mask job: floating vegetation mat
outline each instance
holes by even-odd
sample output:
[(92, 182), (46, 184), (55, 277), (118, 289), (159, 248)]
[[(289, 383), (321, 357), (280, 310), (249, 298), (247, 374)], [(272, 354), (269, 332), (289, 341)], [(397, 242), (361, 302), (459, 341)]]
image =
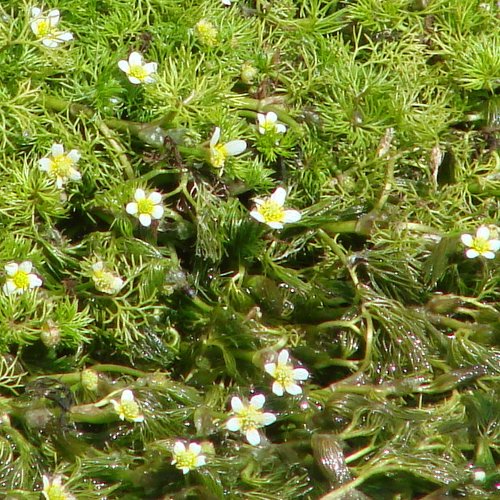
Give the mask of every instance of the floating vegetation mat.
[(2, 0), (0, 16), (0, 496), (10, 500), (33, 499), (223, 499), (280, 500), (492, 498), (500, 494), (500, 228), (499, 224), (500, 158), (498, 151), (500, 116), (500, 4), (495, 0), (43, 0)]

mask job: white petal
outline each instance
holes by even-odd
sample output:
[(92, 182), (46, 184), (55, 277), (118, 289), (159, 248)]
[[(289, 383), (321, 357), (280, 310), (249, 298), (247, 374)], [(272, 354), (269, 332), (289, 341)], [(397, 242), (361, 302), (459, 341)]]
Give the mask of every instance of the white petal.
[(216, 127), (211, 138), (210, 142), (210, 146), (213, 147), (217, 144), (220, 138), (220, 135), (221, 131), (219, 127)]
[(182, 467), (181, 469), (183, 473), (184, 474), (185, 474), (189, 473), (190, 469), (187, 467)]
[(275, 229), (282, 229), (283, 227), (283, 223), (279, 222), (267, 222), (267, 225), (272, 228)]
[(134, 194), (134, 198), (137, 202), (146, 198), (145, 192), (143, 189), (137, 188)]
[(156, 81), (154, 77), (148, 75), (143, 79), (143, 83), (150, 84), (155, 82)]
[(64, 41), (69, 41), (73, 39), (73, 34), (70, 32), (63, 32), (57, 35), (57, 40)]
[(5, 284), (3, 286), (3, 290), (5, 294), (10, 295), (17, 292), (17, 286), (14, 284), (13, 280), (7, 280)]
[(297, 368), (293, 370), (293, 376), (294, 380), (304, 380), (308, 379), (309, 375), (309, 373), (306, 369), (302, 368)]
[(287, 130), (285, 125), (280, 123), (275, 125), (277, 133), (285, 133), (286, 131)]
[(103, 270), (104, 269), (104, 265), (102, 261), (98, 261), (92, 265), (92, 270), (98, 272)]
[(139, 220), (142, 226), (147, 227), (149, 227), (150, 226), (152, 221), (151, 216), (152, 215), (146, 214), (140, 214), (139, 216)]
[(152, 218), (156, 219), (160, 219), (163, 215), (164, 211), (164, 207), (160, 205), (157, 205), (153, 207), (152, 214)]
[(500, 248), (500, 240), (494, 239), (493, 239), (489, 241), (489, 246), (491, 251), (494, 252), (498, 251)]
[(298, 222), (301, 218), (301, 214), (299, 211), (295, 210), (284, 210), (283, 222), (287, 223), (291, 223)]
[(488, 227), (486, 226), (482, 226), (477, 230), (476, 235), (476, 237), (481, 239), (488, 240), (490, 236), (490, 231)]
[(229, 156), (233, 156), (238, 155), (245, 151), (247, 146), (246, 142), (243, 140), (234, 140), (225, 144), (224, 147), (226, 151)]
[(201, 451), (201, 446), (197, 443), (190, 443), (189, 448), (190, 451), (197, 455), (199, 455)]
[(493, 252), (487, 251), (482, 253), (482, 256), (488, 259), (494, 259), (495, 257), (495, 253)]
[(19, 270), (24, 272), (26, 273), (30, 273), (33, 267), (32, 262), (28, 261), (23, 261), (19, 266)]
[(151, 63), (146, 63), (144, 66), (144, 68), (148, 75), (152, 74), (157, 72), (157, 69), (158, 63), (154, 62), (149, 62)]
[(204, 455), (200, 455), (196, 457), (196, 459), (195, 463), (196, 467), (200, 467), (206, 464), (206, 458)]
[(133, 202), (126, 204), (126, 212), (132, 215), (136, 215), (138, 212), (138, 204), (134, 202)]
[(131, 53), (129, 57), (129, 62), (130, 66), (136, 66), (134, 65), (141, 66), (142, 66), (143, 60), (142, 56), (139, 52), (135, 52), (135, 51)]
[(253, 200), (256, 205), (259, 206), (263, 205), (265, 202), (266, 201), (260, 198), (254, 198)]
[(176, 441), (173, 448), (174, 453), (177, 454), (185, 452), (186, 450), (184, 443), (180, 441)]
[(475, 258), (479, 256), (479, 252), (473, 249), (468, 249), (466, 252), (466, 256), (469, 258)]
[(78, 150), (74, 149), (67, 154), (67, 155), (69, 159), (73, 161), (73, 163), (77, 163), (80, 160), (81, 156), (81, 155)]
[(246, 438), (250, 445), (256, 446), (259, 445), (261, 440), (259, 432), (257, 429), (251, 429), (246, 431)]
[(42, 281), (37, 275), (33, 274), (29, 274), (28, 277), (29, 282), (29, 286), (30, 288), (34, 288), (42, 286)]
[(118, 67), (124, 72), (128, 74), (130, 71), (130, 66), (127, 60), (120, 60), (118, 63)]
[(265, 402), (265, 396), (262, 394), (257, 394), (250, 399), (250, 404), (253, 408), (257, 409), (261, 409), (263, 406)]
[(41, 13), (42, 12), (40, 8), (36, 7), (33, 7), (31, 10), (31, 16), (34, 17), (38, 17)]
[(266, 222), (264, 217), (259, 211), (254, 209), (250, 212), (250, 216), (251, 216), (258, 221), (262, 223), (264, 223)]
[(45, 171), (49, 171), (51, 167), (53, 162), (48, 158), (43, 158), (39, 160), (39, 166), (40, 170)]
[(240, 430), (241, 426), (239, 418), (235, 417), (231, 418), (226, 422), (226, 428), (230, 431), (231, 431), (235, 432)]
[(52, 27), (56, 27), (59, 22), (60, 18), (60, 13), (58, 9), (53, 9), (48, 12), (47, 19), (48, 17), (49, 25)]
[(268, 112), (266, 116), (266, 121), (269, 123), (274, 123), (277, 121), (277, 117), (276, 113), (271, 111), (272, 112)]
[(262, 422), (265, 426), (273, 424), (276, 420), (276, 416), (272, 413), (264, 413), (262, 416)]
[(42, 39), (42, 44), (47, 47), (50, 48), (57, 48), (60, 42), (54, 39), (53, 39), (46, 38)]
[(473, 245), (473, 241), (474, 239), (472, 235), (468, 234), (462, 234), (460, 238), (462, 242), (464, 245), (469, 247)]
[(302, 393), (302, 389), (298, 384), (292, 383), (288, 383), (285, 388), (286, 392), (287, 392), (292, 395), (298, 395)]
[(264, 365), (264, 370), (270, 375), (274, 377), (276, 370), (276, 363), (268, 363)]
[(289, 359), (289, 353), (286, 349), (282, 349), (284, 350), (281, 350), (278, 356), (278, 364), (281, 365), (287, 364), (287, 363)]
[(143, 422), (144, 420), (144, 416), (142, 415), (140, 415), (136, 417), (132, 420), (135, 422)]
[(129, 74), (128, 78), (131, 83), (137, 85), (141, 84), (142, 82), (141, 80), (133, 76), (130, 76)]
[(132, 391), (128, 389), (127, 389), (123, 391), (121, 395), (121, 402), (130, 402), (134, 401), (134, 396)]
[(56, 180), (56, 186), (60, 189), (62, 189), (64, 184), (64, 179), (60, 177), (57, 177)]
[(13, 276), (17, 273), (19, 269), (19, 265), (16, 263), (10, 263), (6, 265), (5, 266), (4, 268), (8, 276)]
[(39, 34), (39, 27), (42, 22), (45, 22), (41, 19), (38, 19), (31, 21), (30, 26), (33, 33), (38, 36)]
[(272, 391), (275, 395), (279, 396), (283, 396), (284, 393), (283, 388), (281, 384), (275, 381), (272, 386)]
[(77, 181), (81, 180), (81, 173), (77, 170), (73, 168), (71, 168), (69, 174), (69, 178), (72, 180)]
[(62, 144), (54, 143), (51, 148), (51, 152), (53, 156), (59, 156), (64, 154), (64, 148)]
[[(262, 127), (266, 122), (266, 116), (264, 114), (258, 113), (257, 116), (258, 124)], [(259, 129), (260, 131), (260, 128)]]
[(162, 195), (158, 192), (151, 192), (148, 198), (151, 201), (155, 204), (158, 204), (162, 202)]
[(278, 205), (283, 206), (286, 198), (287, 193), (285, 189), (282, 187), (278, 187), (271, 196), (271, 199), (278, 204)]
[(236, 397), (232, 397), (231, 402), (231, 407), (234, 412), (238, 413), (244, 410), (244, 406), (240, 398)]

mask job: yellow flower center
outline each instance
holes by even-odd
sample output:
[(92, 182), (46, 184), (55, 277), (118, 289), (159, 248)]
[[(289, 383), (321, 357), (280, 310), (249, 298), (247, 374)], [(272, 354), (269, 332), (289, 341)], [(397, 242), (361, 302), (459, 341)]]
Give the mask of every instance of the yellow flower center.
[(68, 496), (67, 492), (65, 490), (64, 486), (55, 484), (52, 484), (44, 491), (45, 495), (48, 500), (67, 500)]
[(238, 414), (238, 418), (240, 423), (240, 427), (243, 432), (257, 428), (262, 426), (262, 413), (260, 409), (257, 409), (252, 406), (249, 406)]
[(12, 279), (15, 285), (18, 289), (20, 289), (24, 290), (29, 288), (29, 278), (28, 273), (24, 272), (25, 271), (18, 270), (14, 276), (13, 275)]
[(152, 213), (154, 209), (155, 204), (149, 198), (145, 198), (143, 199), (142, 199), (137, 202), (138, 206), (138, 212), (139, 214), (152, 215)]
[(188, 449), (187, 450), (175, 454), (176, 466), (178, 469), (187, 468), (190, 470), (196, 468), (197, 454), (192, 451)]
[(129, 75), (136, 78), (141, 81), (143, 81), (148, 75), (148, 73), (144, 67), (140, 65), (131, 65), (129, 71)]
[(214, 167), (218, 168), (222, 168), (228, 155), (225, 145), (216, 145), (211, 148), (210, 159), (211, 162)]
[(212, 46), (216, 45), (218, 32), (217, 30), (211, 22), (204, 20), (200, 20), (195, 27), (197, 35), (202, 43), (208, 46)]
[(64, 155), (57, 155), (52, 158), (52, 163), (50, 169), (50, 173), (55, 177), (66, 178), (70, 177), (69, 176), (74, 163), (68, 156), (63, 154)]
[(41, 20), (37, 25), (37, 34), (39, 37), (43, 37), (51, 33), (52, 30), (50, 24), (47, 20)]
[(120, 410), (126, 420), (134, 421), (138, 416), (139, 418), (140, 413), (138, 404), (134, 401), (125, 401), (120, 403)]
[(293, 374), (293, 366), (288, 364), (278, 364), (276, 368), (274, 377), (276, 381), (283, 387), (285, 387), (294, 381)]
[(114, 290), (114, 275), (108, 271), (102, 270), (97, 270), (99, 271), (94, 271), (92, 277), (95, 284), (96, 289), (102, 291), (106, 293), (112, 293)]
[(491, 250), (490, 243), (488, 239), (480, 238), (474, 238), (474, 239), (471, 246), (472, 249), (477, 251), (478, 253), (482, 255), (486, 252), (490, 251)]
[(273, 222), (283, 222), (284, 218), (285, 211), (283, 207), (272, 199), (270, 199), (265, 201), (262, 205), (257, 208), (258, 212), (264, 217), (266, 223)]

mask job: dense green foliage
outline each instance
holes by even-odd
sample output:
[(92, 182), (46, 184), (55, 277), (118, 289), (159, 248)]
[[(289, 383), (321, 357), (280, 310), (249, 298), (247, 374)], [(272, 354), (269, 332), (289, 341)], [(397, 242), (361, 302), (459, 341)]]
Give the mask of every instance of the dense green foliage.
[[(24, 0), (2, 0), (0, 12), (0, 268), (29, 260), (44, 285), (21, 294), (0, 293), (0, 489), (11, 499), (40, 498), (43, 477), (61, 476), (67, 490), (80, 499), (233, 498), (263, 499), (418, 498), (434, 493), (469, 498), (492, 498), (500, 481), (500, 283), (499, 258), (467, 258), (459, 236), (487, 225), (498, 236), (500, 181), (499, 131), (500, 117), (500, 8), (496, 0), (236, 0), (229, 7), (216, 0), (53, 0), (37, 7), (62, 11), (59, 28), (75, 38), (52, 49), (43, 45), (30, 28), (31, 4)], [(247, 399), (257, 393), (266, 395), (265, 409), (278, 419), (262, 430), (260, 446), (249, 445), (242, 434), (226, 430), (233, 396)], [(300, 395), (276, 396), (264, 367), (284, 348), (311, 374)], [(301, 211), (301, 220), (276, 231), (250, 217), (254, 198), (266, 198), (280, 185), (289, 190), (286, 207)], [(81, 180), (68, 181), (62, 189), (38, 165), (56, 142), (79, 152)], [(138, 188), (163, 193), (164, 216), (145, 228), (126, 209)], [(135, 50), (158, 65), (154, 83), (134, 86), (117, 66)], [(201, 443), (207, 464), (185, 475), (171, 463), (175, 441)], [(247, 142), (246, 152), (227, 159), (222, 169), (211, 165), (208, 145), (216, 126), (221, 128), (221, 144), (241, 139)], [(132, 390), (145, 421), (121, 420), (112, 403), (124, 389)], [(269, 135), (258, 133), (257, 113), (275, 112), (288, 131)], [(96, 285), (93, 266), (101, 261), (122, 286), (108, 294)], [(210, 38), (200, 21), (213, 23)], [(10, 279), (6, 268), (1, 285)]]

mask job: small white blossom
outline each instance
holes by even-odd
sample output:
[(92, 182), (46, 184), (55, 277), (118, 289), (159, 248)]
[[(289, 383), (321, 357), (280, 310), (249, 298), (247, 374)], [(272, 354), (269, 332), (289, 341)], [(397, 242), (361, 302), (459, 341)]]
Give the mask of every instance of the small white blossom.
[(284, 205), (286, 197), (286, 190), (279, 186), (270, 197), (264, 200), (259, 198), (254, 199), (256, 206), (250, 213), (251, 216), (258, 221), (266, 224), (274, 229), (281, 229), (285, 223), (289, 223), (298, 222), (301, 218), (300, 212), (296, 210), (284, 210)]
[(49, 48), (56, 48), (58, 45), (73, 39), (72, 33), (58, 30), (57, 26), (60, 20), (60, 14), (59, 10), (55, 9), (50, 10), (45, 16), (41, 9), (34, 6), (31, 11), (31, 19), (30, 26), (32, 31), (41, 41), (43, 45)]
[(122, 392), (120, 402), (114, 400), (110, 400), (114, 408), (120, 419), (135, 422), (143, 422), (145, 416), (141, 415), (138, 403), (135, 400), (134, 395), (132, 391), (127, 389)]
[(94, 282), (96, 289), (102, 292), (109, 294), (115, 294), (119, 292), (123, 286), (123, 282), (122, 278), (111, 272), (106, 269), (103, 262), (99, 261), (92, 265), (92, 278)]
[(141, 54), (137, 52), (132, 52), (129, 56), (129, 60), (120, 60), (118, 63), (119, 68), (124, 72), (125, 72), (130, 82), (137, 85), (143, 83), (153, 83), (155, 80), (152, 75), (156, 73), (158, 64), (154, 62), (145, 63)]
[(231, 400), (231, 406), (235, 416), (229, 419), (226, 424), (227, 429), (234, 432), (239, 431), (245, 434), (247, 440), (251, 445), (256, 446), (260, 444), (261, 438), (258, 428), (273, 424), (276, 420), (276, 416), (272, 413), (263, 412), (262, 409), (265, 402), (265, 395), (259, 394), (251, 398), (249, 404), (244, 404), (240, 398), (234, 396)]
[(491, 238), (490, 229), (486, 226), (482, 226), (477, 229), (475, 237), (469, 234), (461, 234), (461, 242), (468, 248), (465, 253), (468, 258), (475, 258), (479, 256), (483, 256), (487, 259), (495, 259), (495, 252), (500, 249), (500, 240), (498, 239)]
[(158, 220), (163, 216), (164, 210), (162, 203), (162, 197), (160, 193), (153, 191), (147, 197), (144, 189), (136, 189), (134, 196), (135, 202), (131, 202), (126, 205), (126, 212), (139, 218), (140, 223), (146, 227), (150, 227), (152, 219)]
[(42, 494), (46, 500), (76, 500), (75, 496), (67, 492), (66, 488), (62, 483), (62, 479), (61, 475), (56, 475), (52, 477), (46, 476), (48, 475), (43, 475), (42, 478), (43, 483), (43, 487)]
[(265, 114), (257, 113), (258, 125), (259, 134), (274, 133), (278, 134), (287, 132), (285, 124), (277, 123), (277, 114), (271, 111), (264, 115)]
[(273, 393), (279, 396), (283, 396), (284, 391), (292, 395), (298, 395), (302, 393), (302, 388), (295, 381), (305, 381), (309, 376), (309, 372), (303, 368), (294, 368), (293, 364), (289, 361), (289, 354), (287, 350), (281, 350), (277, 359), (277, 363), (267, 363), (264, 367), (265, 371), (275, 379), (272, 388)]
[(81, 175), (75, 167), (81, 156), (79, 152), (74, 149), (65, 154), (64, 148), (62, 144), (53, 144), (51, 148), (51, 156), (39, 159), (39, 168), (48, 174), (49, 178), (55, 181), (56, 185), (59, 189), (63, 188), (65, 183), (69, 180), (77, 181), (81, 180)]
[(221, 3), (226, 6), (231, 6), (232, 0), (221, 0)]
[(25, 261), (20, 264), (14, 263), (5, 264), (5, 270), (8, 276), (6, 282), (3, 286), (4, 293), (8, 295), (17, 294), (21, 294), (30, 289), (36, 288), (42, 286), (42, 280), (35, 274), (31, 272), (33, 267), (32, 263), (29, 261)]
[(218, 144), (220, 137), (220, 128), (216, 127), (210, 141), (210, 161), (213, 166), (217, 168), (222, 168), (224, 165), (227, 157), (239, 155), (245, 151), (247, 146), (246, 142), (243, 140), (233, 140), (224, 144)]
[(178, 441), (174, 444), (173, 453), (173, 459), (171, 464), (176, 466), (178, 469), (182, 470), (183, 474), (187, 474), (190, 471), (198, 467), (205, 465), (206, 461), (205, 455), (201, 454), (201, 446), (197, 443), (190, 443), (187, 449), (183, 442)]

